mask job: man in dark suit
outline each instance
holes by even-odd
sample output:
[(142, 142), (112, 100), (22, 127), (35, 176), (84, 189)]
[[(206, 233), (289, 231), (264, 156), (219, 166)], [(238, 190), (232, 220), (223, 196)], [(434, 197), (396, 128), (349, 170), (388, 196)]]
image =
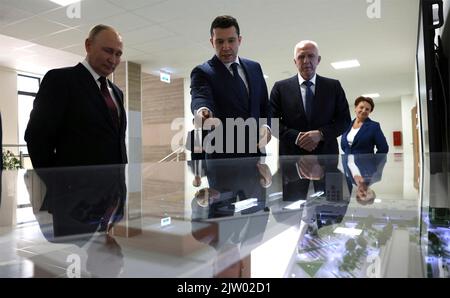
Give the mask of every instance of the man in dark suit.
[(316, 68), (320, 62), (321, 58), (317, 44), (312, 41), (301, 41), (294, 48), (294, 61), (298, 69), (298, 74), (291, 78), (276, 82), (271, 92), (270, 99), (273, 117), (279, 119), (280, 126), (279, 133), (279, 155), (318, 154), (338, 154), (339, 150), (336, 138), (342, 134), (350, 123), (350, 116), (348, 104), (344, 91), (339, 81), (317, 75)]
[(73, 67), (51, 70), (45, 76), (35, 99), (33, 108), (25, 134), (25, 138), (32, 163), (34, 168), (127, 163), (127, 159), (125, 143), (126, 115), (124, 108), (122, 91), (114, 84), (106, 78), (112, 73), (120, 62), (122, 51), (122, 39), (118, 32), (111, 27), (103, 25), (97, 25), (90, 31), (89, 36), (85, 41), (86, 57), (84, 61)]
[[(266, 206), (266, 183), (267, 179), (263, 164), (259, 163), (260, 158), (248, 158), (240, 160), (206, 160), (207, 165), (206, 170), (209, 188), (204, 188), (197, 192), (191, 203), (192, 211), (191, 220), (192, 234), (194, 238), (215, 248), (218, 257), (213, 261), (214, 267), (214, 277), (249, 277), (243, 272), (245, 261), (245, 255), (256, 247), (263, 239), (268, 222), (269, 210)], [(235, 168), (239, 167), (238, 173)]]
[[(258, 121), (263, 118), (270, 118), (267, 88), (261, 67), (257, 62), (238, 57), (238, 50), (241, 43), (240, 29), (236, 19), (230, 16), (217, 16), (211, 25), (210, 32), (211, 36), (210, 41), (216, 53), (212, 59), (194, 68), (191, 74), (191, 111), (197, 119), (201, 119), (200, 123), (210, 127), (214, 123), (215, 129), (205, 137), (203, 146), (213, 144), (205, 147), (207, 158), (214, 157), (236, 157), (260, 155), (260, 150), (270, 141), (270, 122)], [(226, 128), (226, 118), (233, 121), (238, 118), (253, 124), (246, 127), (245, 133), (239, 134), (239, 130), (243, 129), (243, 125), (237, 125), (233, 128)], [(230, 144), (234, 139), (234, 145)], [(221, 124), (217, 125), (219, 119)]]
[[(86, 269), (95, 277), (115, 277), (119, 275), (123, 267), (123, 256), (121, 248), (114, 238), (114, 232), (112, 228), (122, 220), (124, 216), (127, 194), (125, 179), (125, 165), (106, 165), (105, 166), (47, 169), (38, 169), (40, 177), (45, 177), (45, 183), (47, 194), (40, 210), (36, 212), (36, 218), (42, 233), (49, 242), (56, 243), (72, 244), (86, 250), (87, 257), (86, 262)], [(41, 195), (30, 193), (30, 200), (34, 201), (33, 195)], [(52, 215), (49, 219), (44, 210)], [(63, 254), (63, 263), (68, 258)]]

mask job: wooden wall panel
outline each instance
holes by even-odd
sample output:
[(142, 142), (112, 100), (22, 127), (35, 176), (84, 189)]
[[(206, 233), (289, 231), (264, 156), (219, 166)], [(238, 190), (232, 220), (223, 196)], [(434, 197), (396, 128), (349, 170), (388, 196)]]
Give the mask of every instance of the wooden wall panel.
[(143, 115), (143, 125), (158, 123), (171, 123), (173, 119), (184, 116), (184, 98), (183, 79), (175, 79), (169, 84), (161, 82), (159, 77), (143, 73), (143, 95), (142, 99)]
[(143, 124), (142, 128), (143, 142), (143, 162), (152, 162), (160, 160), (172, 152), (171, 143), (172, 138), (178, 131), (171, 130), (171, 124), (173, 120), (184, 116), (184, 94), (183, 79), (175, 79), (169, 84), (161, 82), (158, 76), (142, 73), (142, 120)]
[(128, 86), (129, 90), (128, 93), (129, 98), (128, 99), (128, 109), (131, 111), (141, 111), (141, 75), (142, 77), (141, 67), (139, 64), (128, 62)]

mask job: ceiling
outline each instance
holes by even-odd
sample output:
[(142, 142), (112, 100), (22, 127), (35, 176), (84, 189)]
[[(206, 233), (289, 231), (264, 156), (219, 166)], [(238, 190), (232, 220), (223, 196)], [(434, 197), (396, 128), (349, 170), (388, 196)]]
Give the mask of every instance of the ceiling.
[[(322, 59), (318, 69), (319, 74), (339, 79), (346, 91), (349, 101), (362, 94), (379, 92), (382, 96), (376, 101), (387, 101), (400, 100), (401, 95), (414, 94), (415, 67), (415, 56), (417, 37), (419, 0), (378, 0), (381, 5), (380, 18), (369, 18), (366, 13), (370, 5), (367, 0), (178, 0), (84, 0), (79, 3), (79, 8), (71, 11), (80, 13), (80, 18), (68, 18), (67, 7), (62, 7), (47, 0), (1, 0), (0, 5), (0, 65), (41, 74), (50, 68), (71, 65), (82, 59), (85, 53), (83, 44), (89, 30), (94, 24), (103, 23), (114, 27), (123, 35), (125, 59), (142, 64), (143, 70), (150, 73), (155, 73), (162, 69), (172, 72), (175, 77), (188, 77), (193, 67), (213, 56), (213, 50), (209, 42), (209, 25), (216, 15), (227, 14), (235, 16), (239, 22), (243, 38), (239, 54), (260, 62), (268, 81), (269, 88), (278, 80), (294, 75), (296, 71), (293, 61), (293, 47), (301, 39), (311, 39), (318, 42)], [(331, 67), (330, 62), (358, 59), (362, 67), (337, 71)]]

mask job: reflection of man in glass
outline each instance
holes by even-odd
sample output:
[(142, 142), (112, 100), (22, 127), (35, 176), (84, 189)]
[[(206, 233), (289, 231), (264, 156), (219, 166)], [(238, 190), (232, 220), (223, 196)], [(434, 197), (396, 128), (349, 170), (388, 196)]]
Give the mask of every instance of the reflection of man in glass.
[[(213, 276), (218, 277), (248, 277), (249, 272), (246, 264), (250, 250), (261, 241), (267, 224), (268, 216), (268, 210), (265, 206), (265, 188), (271, 185), (271, 175), (268, 167), (253, 159), (236, 161), (230, 160), (208, 160), (207, 175), (210, 187), (199, 190), (192, 201), (192, 235), (199, 241), (209, 245), (215, 249), (217, 255), (213, 263)], [(235, 172), (238, 165), (239, 171)]]
[(302, 211), (300, 225), (300, 239), (303, 239), (306, 233), (314, 236), (320, 228), (325, 225), (329, 225), (341, 222), (348, 208), (349, 199), (344, 193), (344, 181), (342, 173), (337, 169), (338, 161), (338, 156), (320, 156), (309, 155), (293, 158), (285, 158), (281, 159), (281, 165), (283, 185), (283, 201), (304, 203), (300, 204)]
[(48, 211), (51, 215), (51, 225), (44, 221), (45, 217), (40, 214), (36, 216), (45, 237), (51, 242), (73, 244), (87, 252), (86, 268), (93, 277), (108, 277), (117, 276), (123, 269), (123, 256), (120, 247), (113, 236), (112, 227), (123, 218), (126, 195), (125, 175), (123, 165), (85, 167), (75, 168), (42, 169), (37, 172), (46, 185), (47, 193), (40, 211)]
[(306, 156), (287, 157), (280, 159), (280, 166), (282, 175), (283, 193), (283, 201), (289, 201), (306, 200), (311, 195), (322, 192), (325, 193), (327, 190), (327, 180), (331, 180), (333, 176), (340, 173), (337, 167), (338, 161), (337, 157), (331, 156), (325, 156), (305, 155)]
[(91, 273), (91, 277), (100, 277), (105, 278), (118, 277), (122, 273), (124, 264), (122, 251), (120, 246), (114, 238), (112, 237), (110, 232), (106, 232), (108, 233), (102, 234), (91, 240), (87, 248), (86, 270)]

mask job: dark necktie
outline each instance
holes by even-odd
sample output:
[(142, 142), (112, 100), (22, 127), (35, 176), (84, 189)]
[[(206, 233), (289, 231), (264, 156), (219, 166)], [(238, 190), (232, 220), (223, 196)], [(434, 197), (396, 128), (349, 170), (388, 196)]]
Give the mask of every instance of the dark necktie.
[(314, 97), (311, 87), (314, 84), (310, 81), (305, 81), (302, 83), (306, 86), (305, 103), (305, 111), (307, 118), (308, 122), (311, 122), (312, 118), (312, 109)]
[(106, 78), (105, 77), (101, 77), (97, 80), (101, 83), (101, 92), (103, 96), (107, 106), (109, 113), (110, 114), (114, 124), (118, 129), (120, 125), (120, 123), (117, 107), (116, 106), (112, 98), (107, 86)]
[(233, 70), (233, 75), (234, 83), (239, 93), (239, 96), (243, 99), (243, 103), (245, 108), (248, 109), (249, 103), (249, 97), (247, 89), (244, 82), (239, 74), (238, 69), (238, 63), (234, 62), (236, 63), (231, 64), (232, 72)]

